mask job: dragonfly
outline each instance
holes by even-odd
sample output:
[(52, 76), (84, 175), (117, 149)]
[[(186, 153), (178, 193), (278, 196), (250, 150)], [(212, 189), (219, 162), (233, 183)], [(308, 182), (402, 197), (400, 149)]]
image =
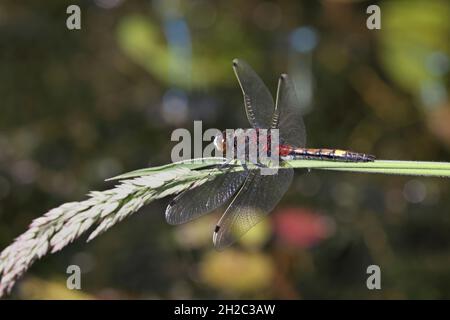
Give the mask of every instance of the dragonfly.
[[(272, 152), (277, 152), (280, 170), (270, 175), (263, 175), (260, 170), (250, 170), (246, 167), (240, 171), (226, 170), (227, 166), (220, 166), (225, 172), (219, 175), (213, 175), (205, 182), (198, 186), (194, 185), (178, 195), (169, 203), (165, 213), (166, 220), (170, 224), (176, 225), (188, 222), (211, 212), (228, 203), (226, 209), (219, 220), (214, 230), (213, 237), (214, 247), (220, 251), (234, 243), (270, 213), (280, 201), (292, 182), (295, 170), (289, 166), (287, 160), (308, 159), (329, 161), (366, 162), (374, 161), (375, 157), (368, 154), (338, 149), (320, 148), (306, 148), (306, 133), (299, 102), (295, 90), (293, 82), (286, 73), (279, 77), (275, 103), (267, 87), (253, 69), (244, 61), (240, 59), (233, 59), (233, 68), (243, 94), (245, 110), (249, 123), (253, 129), (278, 129), (279, 141), (279, 147)], [(223, 152), (227, 145), (223, 134), (215, 136), (214, 145), (218, 151)], [(241, 129), (239, 134), (245, 134), (247, 129)]]

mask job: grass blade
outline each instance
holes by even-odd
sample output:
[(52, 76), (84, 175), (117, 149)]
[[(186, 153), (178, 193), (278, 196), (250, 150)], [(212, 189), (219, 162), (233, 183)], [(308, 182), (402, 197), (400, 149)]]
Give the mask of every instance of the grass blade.
[[(95, 228), (89, 236), (88, 241), (94, 238), (125, 218), (136, 212), (143, 206), (154, 200), (181, 192), (191, 187), (193, 181), (200, 185), (209, 174), (219, 175), (223, 172), (213, 167), (224, 162), (224, 158), (207, 158), (183, 161), (152, 168), (147, 168), (126, 173), (109, 180), (121, 180), (117, 186), (109, 190), (91, 192), (85, 201), (67, 203), (51, 210), (31, 223), (28, 229), (11, 244), (0, 253), (0, 297), (9, 292), (15, 283), (29, 268), (36, 260), (49, 253), (57, 252), (89, 230)], [(313, 160), (294, 160), (286, 162), (291, 166), (298, 169), (310, 169), (354, 172), (443, 177), (450, 177), (450, 163), (442, 162), (393, 161), (379, 160), (372, 162), (344, 162)], [(243, 170), (242, 166), (236, 166), (233, 171)], [(250, 169), (260, 169), (255, 166)], [(236, 165), (236, 161), (230, 163)]]

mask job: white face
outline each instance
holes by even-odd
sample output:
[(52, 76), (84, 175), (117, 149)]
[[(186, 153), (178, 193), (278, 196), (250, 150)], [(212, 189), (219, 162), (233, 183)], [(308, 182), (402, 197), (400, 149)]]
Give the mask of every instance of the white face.
[(217, 150), (217, 151), (222, 152), (224, 151), (224, 138), (222, 133), (220, 133), (216, 135), (214, 139), (214, 145)]

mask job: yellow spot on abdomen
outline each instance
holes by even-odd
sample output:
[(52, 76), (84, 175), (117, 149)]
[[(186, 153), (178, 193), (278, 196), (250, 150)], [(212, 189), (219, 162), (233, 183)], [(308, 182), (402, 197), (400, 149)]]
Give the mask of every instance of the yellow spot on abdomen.
[(336, 149), (334, 154), (337, 156), (344, 156), (347, 152), (344, 150)]

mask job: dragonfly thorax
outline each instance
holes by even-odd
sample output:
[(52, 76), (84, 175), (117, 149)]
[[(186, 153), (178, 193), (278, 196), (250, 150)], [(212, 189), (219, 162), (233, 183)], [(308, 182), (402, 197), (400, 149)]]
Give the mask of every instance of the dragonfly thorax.
[(214, 143), (215, 149), (224, 156), (234, 158), (238, 155), (241, 155), (247, 159), (250, 153), (254, 153), (254, 156), (258, 157), (263, 152), (270, 155), (271, 134), (270, 130), (254, 129), (255, 128), (243, 129), (239, 129), (223, 131), (215, 136)]

